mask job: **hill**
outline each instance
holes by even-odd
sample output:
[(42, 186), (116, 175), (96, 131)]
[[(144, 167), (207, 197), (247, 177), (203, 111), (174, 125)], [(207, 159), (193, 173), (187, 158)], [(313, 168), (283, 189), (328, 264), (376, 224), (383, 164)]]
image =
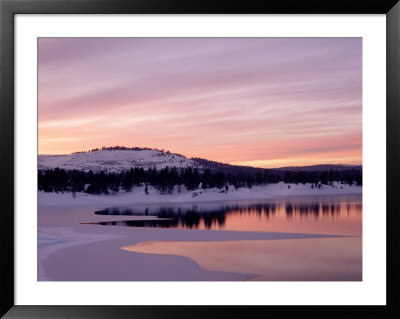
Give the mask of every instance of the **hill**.
[(38, 155), (38, 169), (42, 170), (59, 167), (68, 170), (76, 169), (86, 171), (92, 170), (94, 172), (104, 171), (111, 172), (121, 172), (129, 169), (133, 167), (137, 167), (146, 169), (155, 167), (159, 170), (166, 167), (175, 167), (179, 168), (192, 167), (200, 168), (200, 165), (196, 162), (178, 154), (174, 154), (166, 151), (147, 149), (112, 149), (105, 148), (98, 150), (76, 153), (65, 155)]

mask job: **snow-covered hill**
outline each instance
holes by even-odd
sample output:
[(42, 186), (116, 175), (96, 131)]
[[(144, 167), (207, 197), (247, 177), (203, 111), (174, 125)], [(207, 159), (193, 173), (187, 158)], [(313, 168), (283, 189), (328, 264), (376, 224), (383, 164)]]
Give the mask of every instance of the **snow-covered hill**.
[[(254, 175), (258, 173), (263, 173), (265, 169), (245, 166), (239, 166), (222, 163), (200, 158), (188, 158), (182, 155), (173, 153), (166, 151), (147, 148), (133, 148), (116, 147), (112, 148), (97, 149), (86, 152), (81, 152), (65, 155), (38, 155), (38, 170), (44, 170), (58, 167), (68, 170), (76, 169), (86, 171), (92, 170), (94, 172), (104, 171), (109, 172), (119, 172), (128, 170), (135, 167), (143, 168), (146, 170), (154, 167), (158, 170), (167, 167), (185, 168), (188, 167), (196, 168), (202, 171), (208, 169), (233, 175), (240, 174), (247, 174)], [(341, 172), (351, 170), (362, 171), (362, 166), (348, 165), (314, 165), (316, 166), (294, 167), (285, 167), (269, 170), (282, 178), (287, 170), (295, 172), (304, 171), (316, 171), (320, 172), (324, 171), (328, 172), (332, 170)]]
[(38, 169), (41, 170), (58, 167), (69, 170), (75, 169), (80, 170), (87, 171), (91, 170), (95, 172), (101, 171), (120, 172), (124, 170), (128, 170), (133, 167), (141, 167), (145, 169), (155, 167), (159, 170), (167, 166), (180, 168), (193, 167), (201, 168), (200, 164), (192, 160), (180, 155), (156, 150), (98, 150), (100, 151), (85, 152), (66, 155), (38, 155)]

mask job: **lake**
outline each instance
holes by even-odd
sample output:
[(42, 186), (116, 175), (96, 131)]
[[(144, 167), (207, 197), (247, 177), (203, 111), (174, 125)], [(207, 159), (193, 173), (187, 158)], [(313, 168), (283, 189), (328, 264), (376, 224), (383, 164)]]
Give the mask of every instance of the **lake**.
[[(135, 253), (182, 256), (192, 259), (203, 268), (210, 271), (220, 271), (249, 274), (248, 280), (273, 281), (362, 281), (362, 195), (325, 195), (323, 196), (305, 196), (276, 198), (272, 200), (256, 201), (224, 202), (166, 205), (139, 205), (119, 207), (112, 207), (95, 211), (94, 214), (110, 218), (101, 222), (91, 223), (108, 227), (113, 226), (132, 227), (132, 233), (138, 228), (154, 228), (254, 232), (272, 232), (339, 235), (338, 237), (293, 239), (262, 240), (190, 241), (148, 241), (125, 246), (121, 248)], [(147, 220), (120, 220), (124, 216), (144, 216)], [(119, 220), (112, 220), (117, 215)]]

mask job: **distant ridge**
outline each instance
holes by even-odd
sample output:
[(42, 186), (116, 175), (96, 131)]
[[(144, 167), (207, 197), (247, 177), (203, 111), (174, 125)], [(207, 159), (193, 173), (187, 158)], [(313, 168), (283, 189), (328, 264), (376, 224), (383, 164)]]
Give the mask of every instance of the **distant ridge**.
[(358, 165), (338, 164), (322, 164), (320, 165), (299, 166), (290, 166), (277, 168), (277, 170), (301, 171), (309, 172), (310, 171), (328, 171), (332, 169), (333, 170), (340, 171), (347, 170), (351, 169), (360, 170), (362, 169), (362, 165)]

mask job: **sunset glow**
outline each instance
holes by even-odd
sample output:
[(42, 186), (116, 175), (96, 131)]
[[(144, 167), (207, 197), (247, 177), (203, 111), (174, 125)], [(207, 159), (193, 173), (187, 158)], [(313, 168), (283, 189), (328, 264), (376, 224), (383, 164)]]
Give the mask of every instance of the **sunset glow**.
[(362, 38), (39, 38), (38, 43), (39, 82), (38, 86), (39, 154), (63, 154), (114, 145), (149, 147), (168, 150), (190, 157), (199, 157), (226, 163), (262, 167), (273, 167), (320, 164), (362, 164)]

